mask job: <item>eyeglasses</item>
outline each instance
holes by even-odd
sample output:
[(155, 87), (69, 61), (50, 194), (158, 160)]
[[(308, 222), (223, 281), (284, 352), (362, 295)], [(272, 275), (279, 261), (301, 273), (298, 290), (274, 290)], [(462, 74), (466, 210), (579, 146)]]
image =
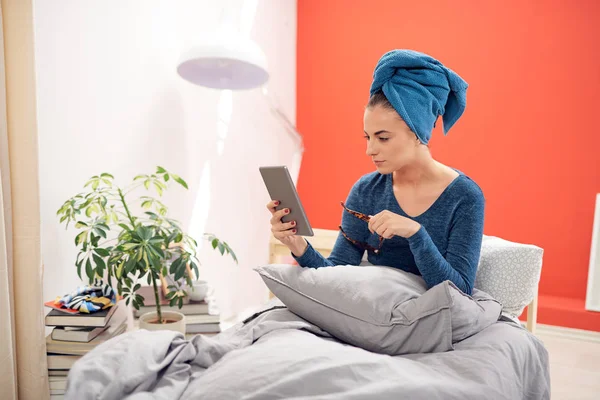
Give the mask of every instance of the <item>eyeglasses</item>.
[[(377, 248), (374, 247), (365, 242), (357, 241), (349, 237), (344, 231), (341, 225), (339, 227), (340, 231), (344, 237), (353, 244), (365, 250), (370, 251), (376, 254), (380, 252), (383, 242), (385, 239), (381, 236), (379, 236), (379, 243)], [(355, 217), (363, 221), (368, 223), (370, 220), (370, 216), (350, 209), (346, 207), (346, 205), (342, 202), (340, 202), (343, 208), (349, 213)]]

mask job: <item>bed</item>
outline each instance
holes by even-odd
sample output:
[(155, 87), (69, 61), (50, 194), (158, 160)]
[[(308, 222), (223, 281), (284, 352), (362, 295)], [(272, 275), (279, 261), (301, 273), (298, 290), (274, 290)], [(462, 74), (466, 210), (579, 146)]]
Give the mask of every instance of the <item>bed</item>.
[[(121, 335), (103, 344), (77, 362), (69, 374), (66, 399), (229, 399), (392, 399), (550, 399), (548, 352), (532, 332), (535, 328), (535, 301), (530, 305), (528, 330), (510, 319), (501, 319), (475, 334), (454, 344), (452, 351), (429, 352), (394, 355), (379, 354), (338, 339), (327, 331), (290, 311), (278, 297), (273, 297), (249, 317), (214, 337), (199, 335), (187, 341), (180, 333), (139, 331)], [(331, 251), (337, 232), (316, 229), (311, 244), (325, 255)], [(270, 263), (274, 263), (282, 256), (289, 256), (289, 251), (275, 241), (270, 241)]]

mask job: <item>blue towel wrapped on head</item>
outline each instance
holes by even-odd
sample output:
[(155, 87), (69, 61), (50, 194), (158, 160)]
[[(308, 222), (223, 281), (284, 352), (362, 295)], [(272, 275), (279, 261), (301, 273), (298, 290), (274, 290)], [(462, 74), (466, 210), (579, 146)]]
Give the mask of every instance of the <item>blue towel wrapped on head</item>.
[(466, 107), (466, 90), (468, 85), (461, 77), (437, 60), (425, 54), (411, 50), (393, 50), (383, 55), (376, 66), (370, 91), (371, 95), (381, 90), (397, 112), (423, 144), (427, 144), (439, 115), (443, 115), (444, 134), (446, 135), (463, 113)]

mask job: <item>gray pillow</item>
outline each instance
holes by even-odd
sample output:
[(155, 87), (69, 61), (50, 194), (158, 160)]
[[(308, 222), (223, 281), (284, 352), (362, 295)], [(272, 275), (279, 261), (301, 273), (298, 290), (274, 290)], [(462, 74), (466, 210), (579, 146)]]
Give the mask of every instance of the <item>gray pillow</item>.
[(475, 290), (473, 296), (467, 296), (448, 280), (427, 290), (423, 278), (394, 268), (381, 266), (338, 266), (313, 269), (284, 264), (272, 264), (255, 268), (268, 287), (291, 311), (343, 341), (374, 352), (392, 355), (415, 353), (441, 352), (453, 349), (453, 344), (478, 332), (498, 320), (501, 310), (501, 305), (485, 293)]

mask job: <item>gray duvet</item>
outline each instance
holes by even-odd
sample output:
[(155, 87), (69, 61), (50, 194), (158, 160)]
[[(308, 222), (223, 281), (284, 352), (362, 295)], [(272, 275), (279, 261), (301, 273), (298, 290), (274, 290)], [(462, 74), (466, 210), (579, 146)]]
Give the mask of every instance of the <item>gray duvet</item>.
[(188, 341), (180, 334), (166, 331), (152, 332), (141, 330), (121, 335), (99, 346), (75, 364), (69, 374), (66, 399), (262, 399), (415, 399), (511, 399), (550, 399), (550, 388), (547, 352), (541, 343), (527, 331), (511, 322), (496, 322), (475, 335), (455, 344), (453, 351), (435, 353), (392, 356), (377, 354), (338, 341), (316, 326), (300, 318), (285, 308), (277, 308), (260, 314), (248, 322), (238, 324), (215, 337), (197, 336)]

